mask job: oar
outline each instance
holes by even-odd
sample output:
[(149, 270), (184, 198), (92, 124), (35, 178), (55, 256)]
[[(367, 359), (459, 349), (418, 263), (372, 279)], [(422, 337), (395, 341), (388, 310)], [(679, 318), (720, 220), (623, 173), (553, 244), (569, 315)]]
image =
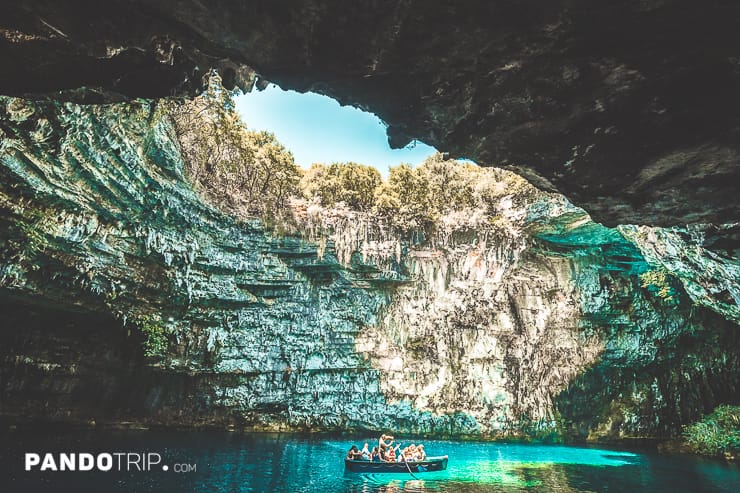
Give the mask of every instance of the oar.
[(404, 459), (404, 461), (403, 461), (406, 466), (409, 473), (414, 479), (419, 480), (419, 478), (415, 476), (411, 470), (409, 464), (408, 466), (408, 462)]

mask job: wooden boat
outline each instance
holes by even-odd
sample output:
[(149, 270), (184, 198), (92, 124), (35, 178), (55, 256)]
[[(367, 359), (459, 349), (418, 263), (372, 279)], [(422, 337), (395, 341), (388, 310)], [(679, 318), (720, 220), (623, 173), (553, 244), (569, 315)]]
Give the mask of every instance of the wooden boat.
[(377, 473), (409, 473), (409, 471), (413, 473), (437, 471), (441, 471), (446, 469), (448, 461), (448, 455), (437, 457), (428, 457), (425, 461), (407, 462), (376, 462), (364, 460), (357, 460), (345, 459), (345, 468), (352, 472)]

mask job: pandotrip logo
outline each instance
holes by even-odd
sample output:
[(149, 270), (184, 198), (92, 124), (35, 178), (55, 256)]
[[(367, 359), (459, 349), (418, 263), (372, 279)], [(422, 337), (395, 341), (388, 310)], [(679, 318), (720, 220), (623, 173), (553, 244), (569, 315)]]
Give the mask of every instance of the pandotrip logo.
[(25, 471), (56, 472), (71, 471), (80, 472), (89, 472), (93, 471), (104, 472), (131, 472), (172, 471), (178, 473), (191, 473), (197, 471), (197, 465), (190, 463), (176, 463), (169, 465), (163, 462), (161, 454), (154, 452), (104, 452), (102, 453), (25, 453)]

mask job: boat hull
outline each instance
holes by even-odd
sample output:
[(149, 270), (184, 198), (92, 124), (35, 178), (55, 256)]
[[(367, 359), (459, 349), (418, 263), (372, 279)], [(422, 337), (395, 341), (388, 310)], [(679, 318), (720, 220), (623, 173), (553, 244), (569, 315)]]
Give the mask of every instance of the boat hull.
[(448, 456), (430, 457), (425, 461), (413, 462), (375, 462), (360, 460), (353, 460), (345, 459), (345, 468), (352, 472), (379, 473), (404, 473), (408, 474), (409, 470), (414, 473), (441, 471), (446, 469), (448, 461)]

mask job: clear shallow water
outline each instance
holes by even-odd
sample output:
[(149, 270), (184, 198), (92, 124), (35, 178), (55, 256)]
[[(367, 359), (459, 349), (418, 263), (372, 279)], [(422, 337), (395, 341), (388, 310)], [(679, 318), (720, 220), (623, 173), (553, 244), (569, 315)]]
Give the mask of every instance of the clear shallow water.
[[(0, 432), (0, 492), (148, 492), (359, 492), (447, 492), (468, 493), (491, 492), (648, 492), (656, 493), (740, 492), (740, 469), (737, 465), (687, 456), (666, 456), (644, 451), (632, 452), (591, 448), (424, 440), (429, 455), (450, 455), (449, 468), (443, 472), (418, 474), (419, 481), (406, 474), (361, 474), (345, 472), (342, 458), (351, 443), (347, 438), (305, 437), (290, 435), (251, 434), (247, 435), (219, 432), (151, 431), (37, 431)], [(162, 456), (162, 465), (168, 465), (169, 471), (163, 471), (159, 465), (148, 471), (111, 472), (25, 472), (23, 460), (25, 452), (156, 452)], [(173, 464), (195, 464), (195, 472), (175, 473)], [(354, 440), (359, 446), (370, 437)]]

